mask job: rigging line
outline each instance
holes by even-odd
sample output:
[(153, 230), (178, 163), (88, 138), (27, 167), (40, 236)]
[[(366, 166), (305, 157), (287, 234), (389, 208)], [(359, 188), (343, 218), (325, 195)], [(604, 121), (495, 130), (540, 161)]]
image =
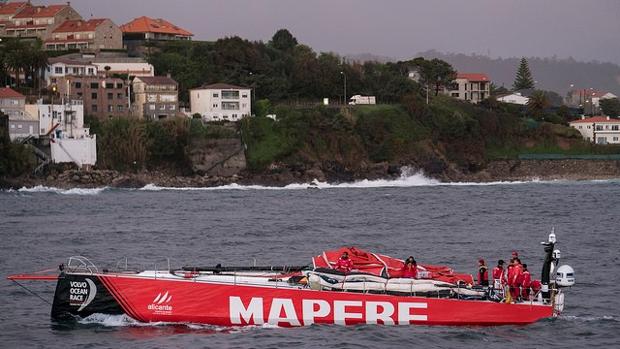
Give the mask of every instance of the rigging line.
[(33, 291), (29, 289), (28, 288), (17, 281), (15, 280), (10, 280), (12, 281), (33, 295), (37, 297), (46, 303), (50, 305), (52, 305), (52, 303), (42, 297)]

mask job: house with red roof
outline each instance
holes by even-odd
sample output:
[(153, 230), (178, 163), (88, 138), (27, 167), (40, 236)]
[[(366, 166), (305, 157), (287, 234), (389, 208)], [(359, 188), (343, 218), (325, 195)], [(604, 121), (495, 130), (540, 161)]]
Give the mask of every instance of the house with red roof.
[(128, 41), (169, 40), (190, 40), (193, 35), (192, 33), (169, 22), (161, 18), (155, 19), (144, 16), (135, 19), (121, 26), (123, 34), (123, 40)]
[(20, 93), (8, 87), (2, 87), (0, 90), (0, 112), (8, 115), (9, 127), (9, 136), (11, 140), (29, 137), (29, 136), (38, 137), (39, 133), (39, 121), (37, 117), (30, 114), (26, 111), (26, 97)]
[[(33, 6), (28, 3), (20, 8), (20, 10), (9, 19), (10, 23), (7, 23), (4, 28), (4, 35), (11, 37), (36, 38), (46, 39), (51, 32), (67, 20), (72, 20), (81, 19), (81, 16), (71, 7), (69, 3), (60, 5), (38, 6)], [(6, 6), (13, 3), (7, 3)]]
[(7, 25), (12, 25), (11, 20), (14, 16), (25, 8), (32, 5), (28, 2), (9, 2), (5, 3), (0, 3), (0, 36), (6, 36), (5, 29)]
[(597, 116), (586, 118), (585, 116), (580, 119), (569, 122), (570, 126), (576, 129), (580, 132), (584, 139), (597, 144), (620, 144), (620, 119), (615, 118), (611, 118), (607, 116)]
[(476, 104), (489, 97), (490, 95), (490, 90), (491, 80), (485, 73), (465, 73), (459, 72), (453, 84), (444, 89), (444, 94), (451, 96), (451, 97), (466, 101)]
[(65, 21), (53, 30), (44, 43), (46, 50), (91, 49), (97, 50), (104, 49), (120, 49), (123, 47), (122, 40), (122, 33), (119, 27), (109, 19), (105, 18), (93, 19), (86, 20), (78, 19)]

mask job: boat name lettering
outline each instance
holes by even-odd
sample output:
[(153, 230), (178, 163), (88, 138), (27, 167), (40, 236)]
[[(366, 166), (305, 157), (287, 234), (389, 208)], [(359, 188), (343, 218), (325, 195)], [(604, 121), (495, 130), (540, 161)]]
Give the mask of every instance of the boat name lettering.
[(342, 300), (302, 299), (301, 302), (286, 298), (274, 298), (267, 302), (261, 297), (242, 298), (235, 296), (229, 296), (229, 311), (231, 323), (239, 325), (264, 324), (280, 325), (285, 323), (291, 326), (310, 325), (319, 319), (321, 323), (331, 323), (343, 325), (352, 322), (364, 322), (368, 324), (407, 325), (416, 322), (428, 321), (427, 309), (429, 304), (425, 302), (405, 302)]

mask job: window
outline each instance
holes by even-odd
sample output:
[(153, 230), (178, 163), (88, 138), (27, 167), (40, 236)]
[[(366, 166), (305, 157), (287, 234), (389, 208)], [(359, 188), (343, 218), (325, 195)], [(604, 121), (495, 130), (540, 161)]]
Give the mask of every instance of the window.
[(68, 74), (69, 72), (69, 68), (67, 67), (65, 67), (65, 74)]
[(18, 124), (17, 127), (18, 129), (22, 129), (22, 124)]
[(99, 84), (95, 82), (94, 83), (90, 83), (90, 88), (93, 89), (97, 89), (99, 88)]
[(74, 86), (76, 87), (74, 88), (81, 88), (82, 86), (81, 82), (75, 82)]
[(77, 95), (77, 96), (81, 98), (83, 95), (83, 93), (82, 92), (78, 92)]
[(217, 93), (213, 93), (213, 98), (219, 98), (219, 94)]
[(452, 95), (450, 96), (458, 98), (460, 94), (458, 92), (454, 92), (450, 94)]
[(112, 113), (113, 111), (114, 113), (114, 106), (112, 105), (108, 105), (108, 112)]
[(12, 129), (15, 129), (15, 125), (13, 123), (11, 126)]
[(597, 137), (597, 142), (595, 143), (600, 144), (607, 144), (607, 138), (605, 137)]
[(222, 99), (239, 99), (239, 91), (222, 91)]
[(122, 93), (118, 93), (117, 95), (117, 99), (122, 99), (124, 96), (124, 94)]
[(235, 119), (237, 119), (237, 114), (232, 114), (232, 118)]
[(171, 105), (169, 105), (169, 109), (171, 110), (175, 110), (176, 108), (177, 107), (173, 104)]
[(603, 130), (603, 126), (601, 125), (596, 125), (596, 129), (597, 131), (601, 131)]
[(589, 125), (588, 124), (587, 129), (590, 129), (592, 127)]
[(94, 75), (94, 68), (88, 68), (88, 75)]
[(221, 103), (222, 107), (222, 110), (239, 110), (239, 102), (223, 102)]
[(165, 106), (166, 108), (165, 104), (161, 104), (159, 109), (161, 110), (165, 110)]
[(98, 98), (97, 93), (91, 93), (91, 98), (93, 99), (97, 99)]
[(247, 93), (243, 93), (245, 94), (242, 94), (242, 98), (247, 98), (248, 97)]
[(468, 98), (468, 93), (465, 93), (465, 100), (469, 99)]
[(118, 112), (122, 112), (124, 109), (123, 105), (117, 105), (117, 110)]
[(63, 68), (61, 67), (55, 67), (54, 70), (55, 73), (58, 74), (62, 74), (63, 72)]
[(108, 100), (112, 100), (114, 96), (114, 94), (112, 93), (107, 93), (107, 98)]
[(153, 104), (149, 104), (149, 110), (155, 110), (155, 105)]
[(218, 106), (219, 105), (214, 103), (213, 106), (213, 108), (217, 108)]
[(97, 112), (98, 110), (98, 109), (97, 105), (93, 104), (91, 107), (92, 112)]
[(612, 128), (611, 129), (615, 131), (618, 131), (619, 129), (619, 125), (612, 125)]
[(120, 89), (123, 88), (123, 83), (121, 82), (117, 82), (116, 84), (116, 88)]
[(617, 142), (619, 139), (619, 137), (613, 137), (613, 141)]

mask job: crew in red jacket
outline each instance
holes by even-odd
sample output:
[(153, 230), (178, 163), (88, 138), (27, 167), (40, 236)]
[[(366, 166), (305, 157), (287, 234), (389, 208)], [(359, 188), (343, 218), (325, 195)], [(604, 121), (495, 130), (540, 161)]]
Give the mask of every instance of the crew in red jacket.
[(494, 288), (498, 290), (503, 288), (504, 287), (502, 286), (506, 284), (506, 279), (504, 273), (504, 264), (505, 264), (504, 260), (499, 260), (497, 266), (492, 270), (493, 284)]
[(404, 278), (412, 278), (416, 279), (417, 277), (417, 263), (414, 258), (413, 256), (409, 256), (405, 262), (405, 264), (401, 270), (401, 277)]
[(347, 273), (351, 271), (353, 267), (353, 263), (352, 262), (349, 258), (348, 256), (348, 252), (344, 252), (337, 262), (335, 268), (337, 270)]
[(525, 300), (529, 300), (530, 288), (532, 283), (531, 280), (531, 275), (527, 268), (527, 264), (523, 264), (523, 270), (521, 286), (522, 288), (522, 298)]
[(509, 270), (508, 277), (508, 284), (510, 287), (511, 296), (514, 301), (516, 301), (520, 294), (520, 289), (522, 278), (523, 270), (519, 258), (512, 258), (512, 266)]

